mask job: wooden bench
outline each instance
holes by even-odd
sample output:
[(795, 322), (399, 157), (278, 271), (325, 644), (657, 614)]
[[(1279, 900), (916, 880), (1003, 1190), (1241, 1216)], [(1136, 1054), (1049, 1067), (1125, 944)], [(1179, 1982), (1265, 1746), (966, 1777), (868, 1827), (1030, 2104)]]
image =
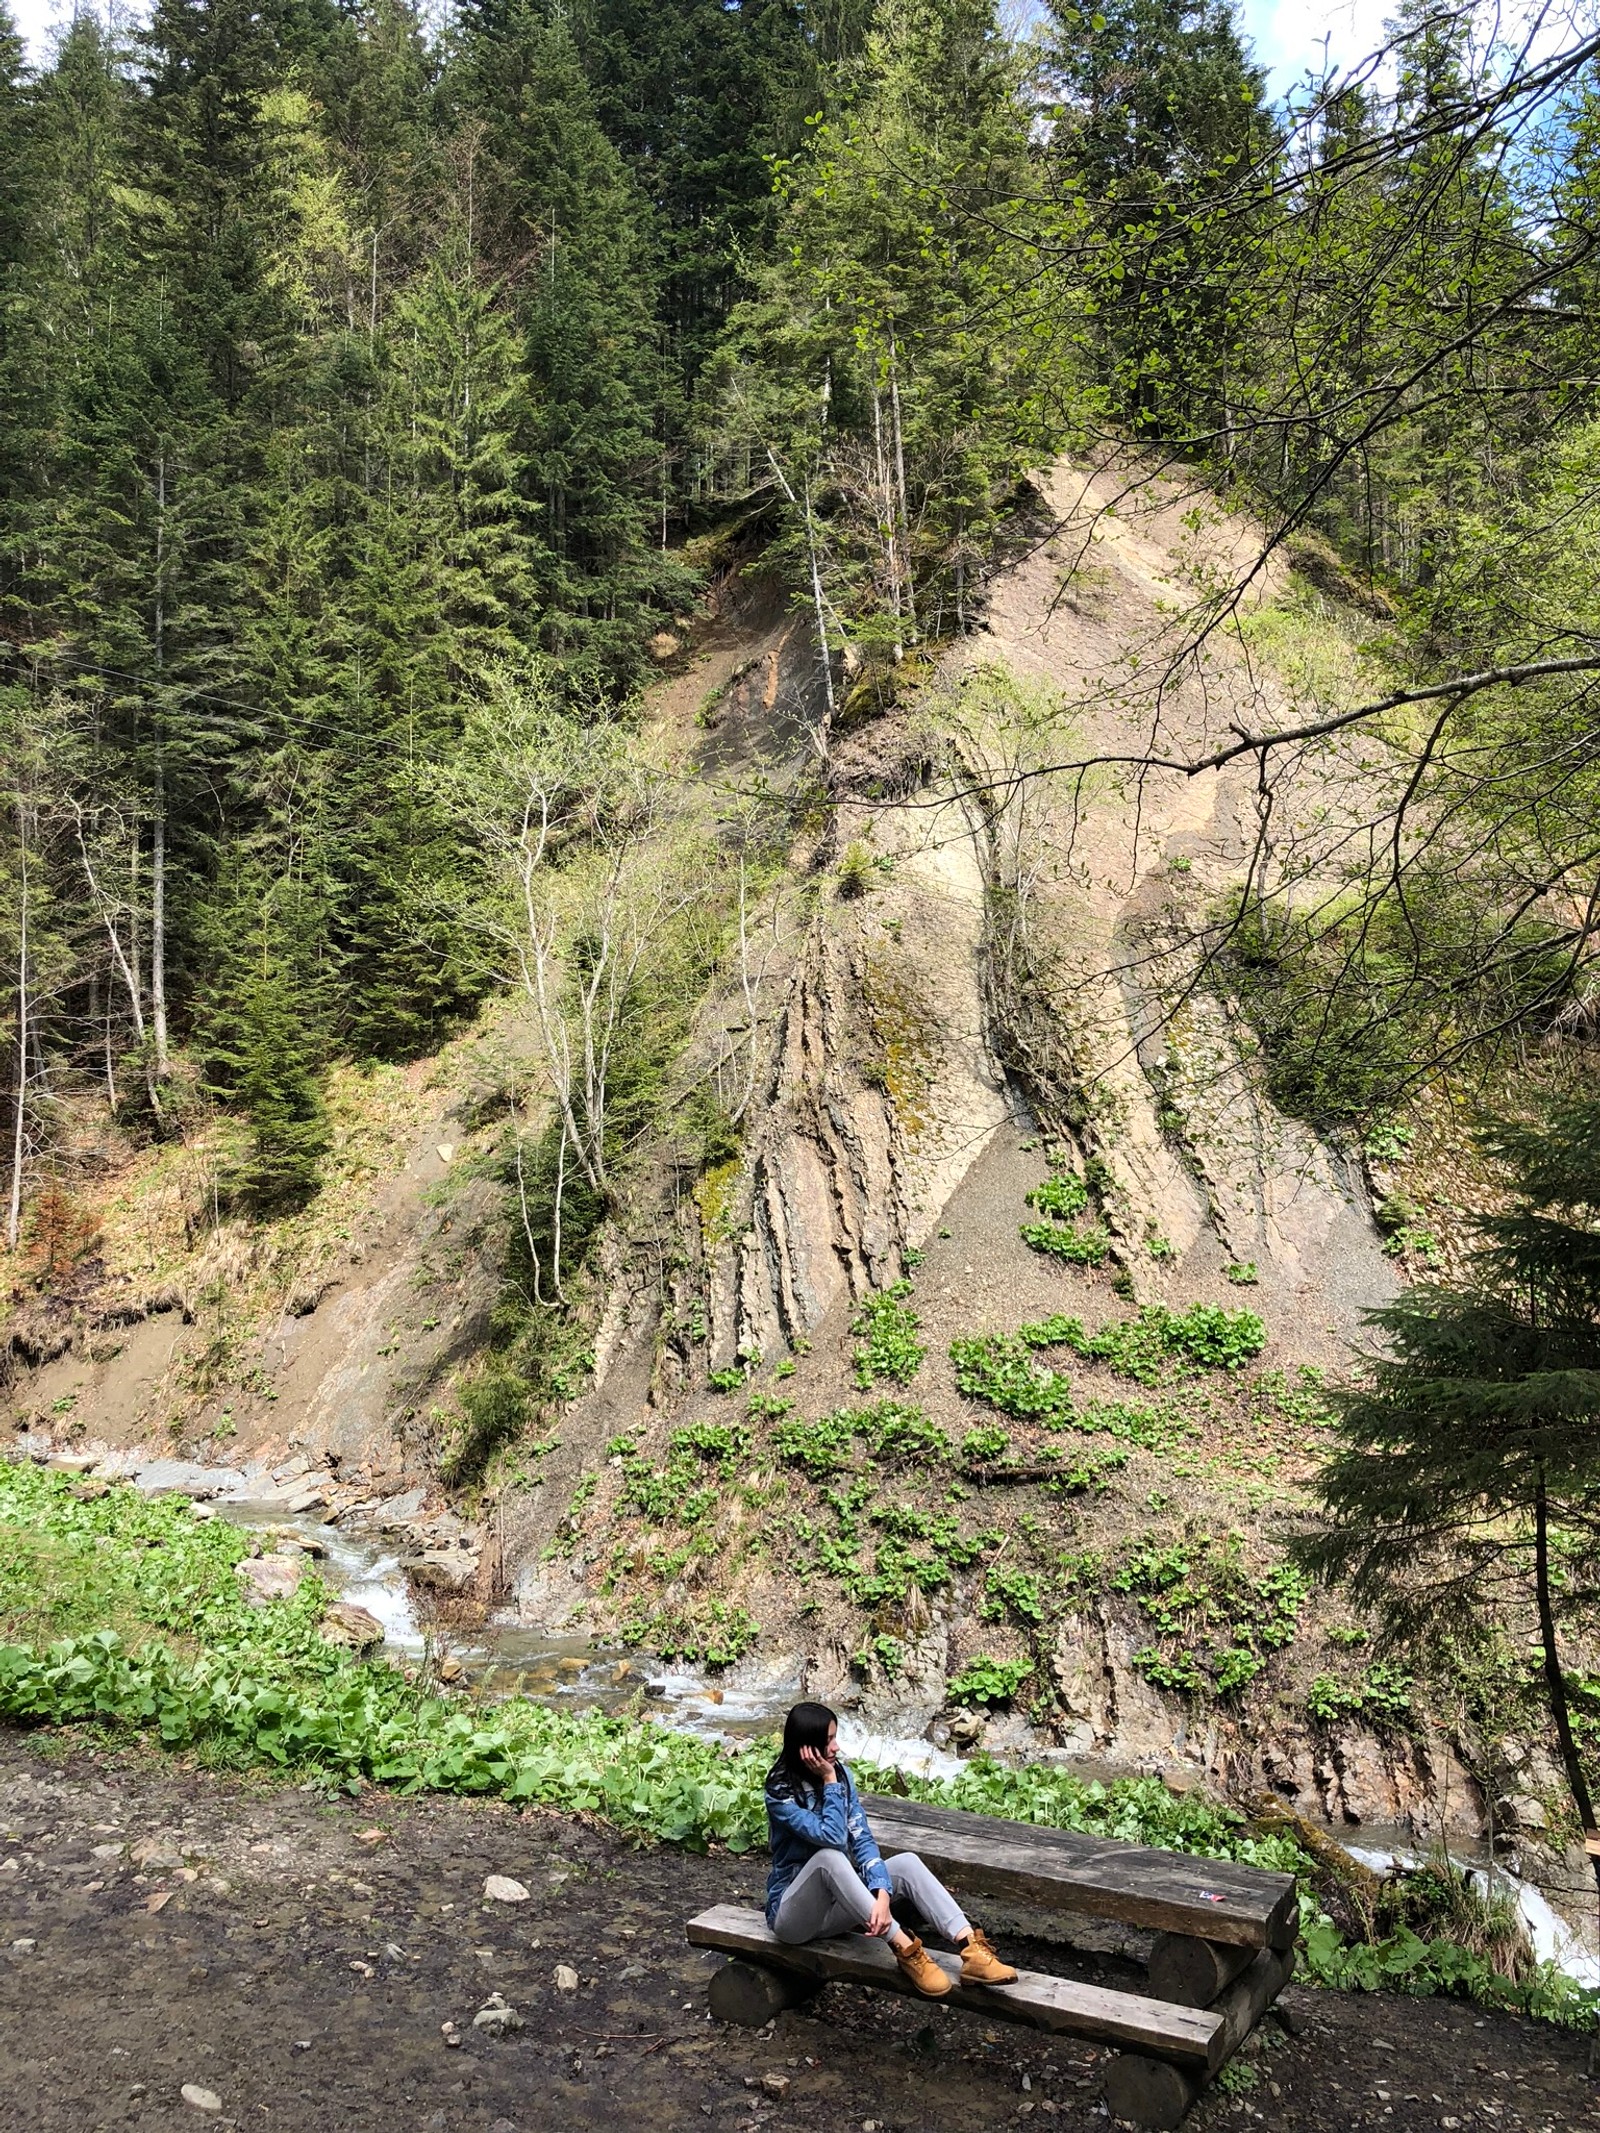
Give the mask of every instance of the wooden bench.
[[(1119, 2047), (1104, 2076), (1105, 2099), (1113, 2117), (1157, 2128), (1175, 2128), (1202, 2090), (1235, 2053), (1291, 1975), (1298, 1907), (1292, 1876), (871, 1795), (863, 1800), (883, 1854), (914, 1850), (955, 1891), (1023, 1903), (1032, 1909), (1107, 1919), (1155, 1931), (1147, 1993), (1124, 1992), (1030, 1971), (1005, 1987), (958, 1986), (941, 2004), (1057, 2033), (1091, 2037)], [(718, 1905), (689, 1922), (689, 1941), (735, 1958), (711, 1978), (710, 2009), (718, 2018), (758, 2027), (835, 1979), (906, 1994), (911, 1991), (886, 1944), (857, 1935), (793, 1946), (778, 1941), (758, 1912)], [(959, 1960), (935, 1953), (935, 1959), (958, 1979)]]
[(1298, 1927), (1298, 1896), (1293, 1876), (1065, 1831), (928, 1806), (882, 1795), (866, 1795), (862, 1801), (884, 1855), (913, 1850), (956, 1893), (1023, 1903), (1031, 1908), (1103, 1919), (1153, 1931), (1156, 1937), (1149, 1960), (1151, 1996), (1194, 2006), (1209, 2006), (1260, 1950), (1292, 1947)]

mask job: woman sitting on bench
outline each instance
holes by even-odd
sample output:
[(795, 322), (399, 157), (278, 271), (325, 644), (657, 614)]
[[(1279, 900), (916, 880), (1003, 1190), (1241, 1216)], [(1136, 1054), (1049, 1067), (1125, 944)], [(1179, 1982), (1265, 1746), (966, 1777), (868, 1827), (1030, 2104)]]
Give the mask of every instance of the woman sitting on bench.
[(1000, 1962), (983, 1931), (970, 1926), (950, 1894), (914, 1852), (883, 1860), (848, 1770), (838, 1756), (836, 1714), (818, 1703), (799, 1703), (787, 1714), (781, 1751), (766, 1780), (765, 1797), (773, 1862), (767, 1888), (766, 1921), (781, 1941), (797, 1944), (855, 1929), (886, 1939), (903, 1973), (917, 1993), (939, 1998), (953, 1989), (948, 1975), (891, 1916), (891, 1896), (907, 1899), (919, 1915), (961, 1952), (961, 1982), (996, 1986), (1014, 1981), (1018, 1972)]

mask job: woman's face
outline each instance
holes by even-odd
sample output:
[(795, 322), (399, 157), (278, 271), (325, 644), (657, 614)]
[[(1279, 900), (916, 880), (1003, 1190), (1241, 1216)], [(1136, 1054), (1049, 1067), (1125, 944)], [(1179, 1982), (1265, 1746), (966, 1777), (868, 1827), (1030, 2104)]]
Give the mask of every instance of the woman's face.
[(836, 1757), (838, 1750), (838, 1731), (837, 1722), (832, 1722), (829, 1727), (825, 1751), (825, 1755), (828, 1760), (832, 1760)]

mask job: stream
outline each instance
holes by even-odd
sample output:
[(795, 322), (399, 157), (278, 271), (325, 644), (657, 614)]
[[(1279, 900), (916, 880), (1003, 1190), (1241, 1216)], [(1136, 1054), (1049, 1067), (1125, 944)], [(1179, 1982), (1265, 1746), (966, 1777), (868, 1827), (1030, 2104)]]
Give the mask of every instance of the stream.
[[(491, 1695), (519, 1695), (577, 1709), (621, 1710), (643, 1694), (669, 1726), (718, 1739), (740, 1739), (771, 1733), (800, 1690), (797, 1673), (787, 1670), (746, 1686), (716, 1684), (619, 1645), (609, 1645), (579, 1633), (542, 1630), (513, 1618), (491, 1619), (475, 1642), (452, 1635), (448, 1649), (466, 1677)], [(372, 1615), (383, 1626), (386, 1653), (419, 1660), (427, 1647), (395, 1537), (387, 1531), (328, 1522), (318, 1509), (295, 1513), (249, 1492), (266, 1478), (249, 1470), (204, 1470), (182, 1460), (104, 1460), (101, 1471), (121, 1470), (141, 1488), (193, 1490), (202, 1481), (214, 1514), (247, 1529), (300, 1541), (331, 1588)], [(1600, 1961), (1537, 1888), (1495, 1865), (1495, 1885), (1512, 1890), (1537, 1958), (1553, 1962), (1582, 1985), (1600, 1989)], [(841, 1745), (852, 1758), (932, 1778), (955, 1775), (963, 1762), (921, 1738), (876, 1732), (841, 1713)], [(1364, 1826), (1357, 1842), (1341, 1831), (1337, 1839), (1352, 1856), (1381, 1875), (1425, 1862), (1411, 1831)], [(1486, 1846), (1456, 1846), (1451, 1862), (1485, 1889), (1491, 1868)]]

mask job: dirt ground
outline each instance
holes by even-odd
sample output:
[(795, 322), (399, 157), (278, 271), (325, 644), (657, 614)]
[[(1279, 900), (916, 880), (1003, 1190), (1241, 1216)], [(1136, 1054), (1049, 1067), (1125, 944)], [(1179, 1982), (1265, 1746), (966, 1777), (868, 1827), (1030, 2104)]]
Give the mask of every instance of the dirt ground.
[[(369, 1794), (331, 1804), (313, 1793), (192, 1770), (160, 1754), (0, 1729), (0, 2127), (7, 2133), (90, 2133), (136, 2125), (150, 2133), (212, 2125), (295, 2133), (528, 2133), (553, 2126), (661, 2129), (711, 2124), (720, 2133), (894, 2133), (1049, 2122), (1063, 2131), (1105, 2127), (1093, 2049), (837, 1986), (760, 2034), (711, 2023), (704, 1990), (718, 1959), (685, 1944), (683, 1921), (712, 1900), (758, 1896), (764, 1862), (630, 1847), (601, 1830), (496, 1804)], [(1600, 2121), (1583, 2041), (1528, 2021), (1484, 2017), (1461, 2003), (1347, 1997), (1291, 1987), (1249, 2061), (1249, 2090), (1205, 2097), (1188, 2124), (1206, 2127), (1577, 2129)], [(1001, 1942), (1024, 1962), (1132, 1984), (1132, 1968), (1016, 1939)], [(523, 2016), (522, 2029), (495, 2039), (472, 2022), (495, 1991)], [(498, 1872), (525, 1882), (531, 1900), (510, 1906), (484, 1900), (484, 1878)], [(219, 2113), (183, 2101), (185, 2083), (213, 2093)], [(579, 1973), (575, 1991), (557, 1987), (558, 1964)]]

